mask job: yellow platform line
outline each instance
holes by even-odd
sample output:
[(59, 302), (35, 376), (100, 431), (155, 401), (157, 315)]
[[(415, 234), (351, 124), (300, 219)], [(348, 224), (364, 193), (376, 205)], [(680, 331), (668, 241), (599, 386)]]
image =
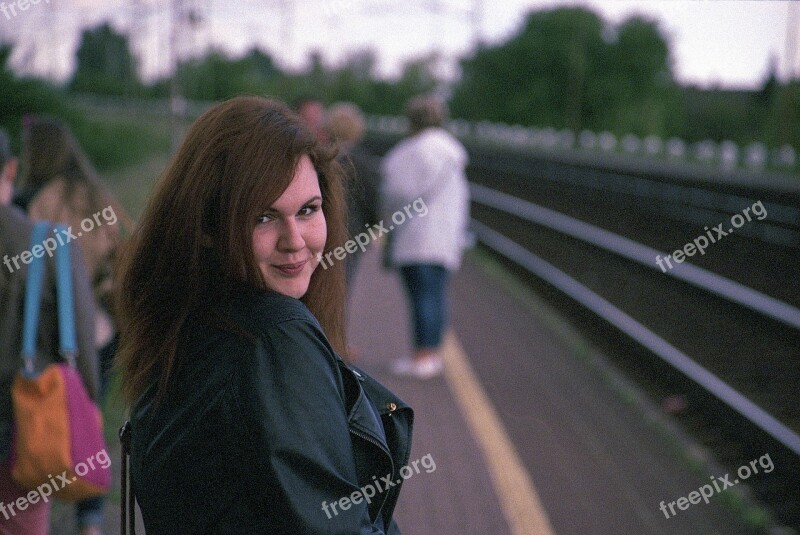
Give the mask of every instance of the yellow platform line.
[(480, 383), (454, 333), (450, 332), (446, 336), (442, 353), (445, 364), (445, 375), (450, 388), (483, 454), (497, 496), (512, 535), (553, 535), (554, 531), (534, 486), (489, 398)]

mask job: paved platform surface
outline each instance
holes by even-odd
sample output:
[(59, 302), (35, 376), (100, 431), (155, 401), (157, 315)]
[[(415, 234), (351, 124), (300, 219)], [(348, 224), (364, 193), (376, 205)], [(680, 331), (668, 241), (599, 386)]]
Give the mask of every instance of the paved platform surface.
[[(350, 340), (362, 353), (359, 364), (412, 405), (416, 412), (411, 462), (427, 457), (435, 462), (435, 470), (422, 468), (405, 482), (395, 515), (404, 535), (643, 534), (743, 534), (748, 532), (717, 495), (707, 505), (701, 502), (667, 519), (659, 509), (660, 501), (672, 502), (707, 483), (717, 472), (693, 473), (673, 442), (644, 417), (641, 407), (575, 348), (545, 320), (525, 303), (469, 259), (454, 279), (451, 292), (452, 332), (446, 347), (448, 374), (428, 381), (395, 378), (388, 372), (391, 360), (412, 351), (407, 303), (397, 275), (381, 270), (377, 246), (364, 256), (350, 299)], [(60, 506), (54, 513), (52, 534), (74, 534), (71, 507)], [(119, 532), (118, 494), (106, 510), (106, 535)], [(453, 371), (463, 363), (479, 385), (463, 386), (467, 379)], [(117, 477), (119, 456), (116, 441), (109, 444)]]
[[(627, 393), (575, 351), (532, 313), (530, 308), (468, 260), (453, 281), (451, 299), (453, 332), (505, 429), (541, 502), (552, 532), (563, 534), (736, 534), (749, 532), (717, 496), (666, 518), (658, 504), (677, 500), (724, 473), (694, 474), (674, 441), (644, 416), (639, 402), (624, 401)], [(454, 386), (444, 377), (424, 382), (392, 377), (387, 368), (392, 359), (411, 352), (407, 304), (398, 277), (379, 268), (379, 256), (373, 252), (364, 257), (351, 298), (350, 339), (363, 353), (359, 364), (410, 403), (417, 411), (411, 460), (430, 453), (438, 465), (431, 474), (422, 473), (406, 481), (396, 515), (403, 533), (412, 535), (540, 533), (532, 519), (537, 512), (530, 510), (530, 522), (510, 527), (506, 503), (517, 498), (508, 488), (499, 491), (486, 467), (493, 459), (487, 459), (453, 396)]]

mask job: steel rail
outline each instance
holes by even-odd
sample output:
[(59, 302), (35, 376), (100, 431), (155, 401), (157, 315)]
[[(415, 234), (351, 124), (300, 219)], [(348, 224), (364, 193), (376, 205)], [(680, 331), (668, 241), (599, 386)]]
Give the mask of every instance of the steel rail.
[(726, 404), (791, 451), (800, 456), (800, 436), (718, 377), (629, 315), (570, 276), (500, 233), (473, 219), (471, 225), (481, 242), (528, 270), (566, 294), (649, 350)]
[(667, 254), (611, 232), (558, 212), (507, 194), (476, 184), (471, 184), (471, 199), (476, 202), (519, 217), (586, 242), (660, 272), (664, 275), (678, 279), (800, 330), (800, 309), (732, 280), (686, 262), (673, 264), (673, 268), (664, 272), (656, 264), (656, 258)]
[[(607, 168), (582, 168), (551, 160), (548, 164), (567, 166), (574, 172), (554, 174), (542, 177), (550, 181), (570, 184), (608, 192), (627, 194), (652, 200), (686, 204), (695, 207), (731, 215), (752, 204), (760, 199), (736, 194), (720, 192), (683, 184), (671, 183), (633, 175)], [(773, 201), (763, 202), (770, 213), (769, 221), (780, 223), (792, 228), (800, 228), (800, 208), (777, 203)], [(497, 160), (487, 164), (477, 158), (473, 165), (481, 170), (522, 175), (530, 174), (522, 161)], [(590, 179), (586, 177), (586, 170), (594, 174)]]
[[(559, 161), (548, 161), (547, 166), (562, 166), (566, 168), (544, 172), (535, 175), (554, 184), (567, 184), (571, 186), (605, 193), (632, 197), (637, 199), (636, 207), (643, 210), (645, 202), (649, 210), (658, 210), (674, 220), (703, 225), (720, 217), (729, 217), (760, 201), (769, 217), (762, 220), (755, 219), (737, 232), (741, 234), (778, 246), (795, 248), (800, 247), (800, 209), (775, 202), (703, 189), (698, 187), (664, 182), (625, 174), (610, 169), (574, 167)], [(490, 172), (511, 173), (522, 176), (534, 176), (520, 159), (496, 161), (492, 158), (485, 162), (476, 157), (471, 166), (483, 174)]]

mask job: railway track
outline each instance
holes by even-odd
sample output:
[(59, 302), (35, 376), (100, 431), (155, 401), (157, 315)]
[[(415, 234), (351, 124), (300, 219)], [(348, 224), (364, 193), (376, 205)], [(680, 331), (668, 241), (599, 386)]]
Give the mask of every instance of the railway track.
[[(472, 214), (478, 239), (568, 317), (616, 363), (712, 452), (717, 461), (732, 469), (768, 452), (775, 461), (773, 476), (749, 483), (757, 498), (771, 509), (779, 523), (800, 528), (800, 310), (799, 260), (800, 256), (800, 191), (784, 191), (750, 185), (678, 180), (652, 172), (634, 174), (588, 164), (545, 160), (527, 155), (473, 147), (469, 176), (472, 183)], [(706, 250), (668, 268), (658, 260), (702, 236), (708, 237)], [(711, 243), (715, 226), (725, 234)], [(746, 207), (761, 214), (746, 220)]]

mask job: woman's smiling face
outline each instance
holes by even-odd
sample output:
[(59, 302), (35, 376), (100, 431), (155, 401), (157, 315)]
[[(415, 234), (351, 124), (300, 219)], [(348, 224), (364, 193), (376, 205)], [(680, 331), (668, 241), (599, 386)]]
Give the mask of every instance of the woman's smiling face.
[(322, 199), (317, 173), (308, 155), (303, 155), (300, 159), (291, 183), (283, 193), (260, 218), (253, 233), (253, 249), (256, 261), (267, 287), (273, 291), (299, 299), (306, 293), (312, 274), (319, 262), (319, 255), (323, 252), (327, 237), (327, 228), (322, 206)]

